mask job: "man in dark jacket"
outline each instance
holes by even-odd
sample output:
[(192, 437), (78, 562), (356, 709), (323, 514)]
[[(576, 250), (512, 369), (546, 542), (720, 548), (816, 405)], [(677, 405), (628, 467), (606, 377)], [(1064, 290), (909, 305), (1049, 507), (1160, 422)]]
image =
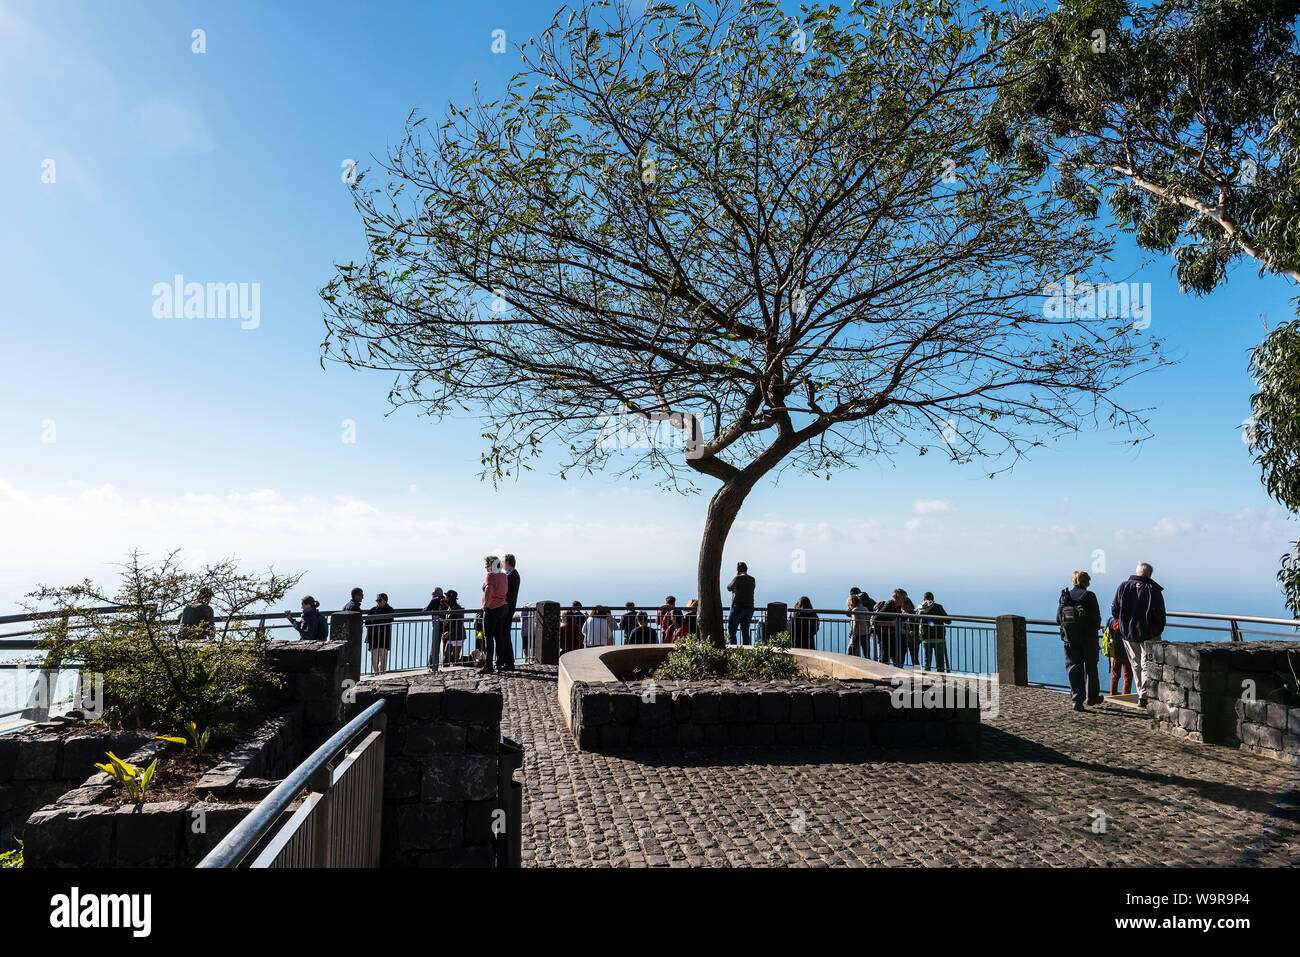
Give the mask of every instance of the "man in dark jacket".
[(1062, 590), (1058, 601), (1057, 622), (1061, 628), (1071, 700), (1075, 711), (1085, 711), (1085, 704), (1096, 706), (1102, 702), (1098, 673), (1099, 648), (1098, 633), (1102, 622), (1097, 598), (1088, 588), (1091, 576), (1085, 571), (1075, 571), (1071, 588)]
[[(507, 553), (503, 558), (504, 567), (507, 573), (507, 603), (509, 610), (506, 622), (507, 635), (505, 640), (510, 641), (509, 630), (513, 627), (513, 623), (517, 609), (520, 586), (520, 575), (516, 568), (516, 560), (514, 555)], [(511, 644), (511, 656), (504, 666), (504, 670), (514, 670), (513, 649)], [(525, 654), (529, 653), (531, 649), (524, 649)], [(523, 630), (521, 626), (521, 639)]]
[(366, 612), (366, 641), (371, 653), (371, 674), (382, 674), (386, 672), (387, 659), (391, 646), (391, 634), (394, 617), (393, 610), (385, 593), (378, 593), (377, 604)]
[(1116, 621), (1130, 662), (1139, 696), (1139, 705), (1145, 709), (1148, 700), (1145, 679), (1146, 673), (1143, 642), (1159, 638), (1167, 623), (1162, 587), (1152, 579), (1153, 567), (1147, 562), (1138, 563), (1136, 573), (1118, 586), (1111, 607), (1111, 618)]
[(928, 591), (923, 594), (923, 601), (918, 609), (921, 619), (920, 633), (924, 649), (925, 669), (930, 670), (933, 655), (936, 670), (940, 672), (948, 672), (948, 660), (946, 642), (946, 624), (951, 621), (944, 607), (935, 601), (933, 593)]
[(347, 612), (363, 612), (361, 603), (364, 597), (363, 589), (357, 587), (351, 590), (351, 599), (343, 606), (342, 611)]
[(756, 582), (754, 578), (747, 573), (747, 564), (740, 561), (737, 565), (737, 574), (726, 587), (732, 594), (728, 628), (729, 642), (735, 645), (737, 628), (742, 632), (742, 643), (748, 646), (751, 642), (750, 633), (754, 610)]

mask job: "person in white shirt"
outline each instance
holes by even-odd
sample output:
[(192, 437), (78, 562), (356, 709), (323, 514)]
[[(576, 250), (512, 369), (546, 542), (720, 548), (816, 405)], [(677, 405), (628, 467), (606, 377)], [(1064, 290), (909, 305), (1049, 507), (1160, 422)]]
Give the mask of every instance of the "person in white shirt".
[(585, 646), (590, 647), (613, 645), (613, 623), (609, 609), (602, 606), (596, 606), (582, 626), (582, 632)]

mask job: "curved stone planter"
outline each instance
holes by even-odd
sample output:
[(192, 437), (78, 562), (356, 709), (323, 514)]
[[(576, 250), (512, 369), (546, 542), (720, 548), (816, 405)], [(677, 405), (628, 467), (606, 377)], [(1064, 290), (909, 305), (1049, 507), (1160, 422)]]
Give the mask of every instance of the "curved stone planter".
[(557, 700), (579, 750), (619, 750), (624, 748), (837, 745), (930, 746), (970, 754), (979, 751), (979, 704), (973, 698), (939, 699), (919, 694), (919, 674), (869, 660), (823, 651), (790, 649), (813, 678), (793, 681), (749, 682), (730, 681), (630, 683), (619, 680), (617, 674), (656, 667), (672, 649), (672, 645), (625, 645), (583, 649), (560, 656)]

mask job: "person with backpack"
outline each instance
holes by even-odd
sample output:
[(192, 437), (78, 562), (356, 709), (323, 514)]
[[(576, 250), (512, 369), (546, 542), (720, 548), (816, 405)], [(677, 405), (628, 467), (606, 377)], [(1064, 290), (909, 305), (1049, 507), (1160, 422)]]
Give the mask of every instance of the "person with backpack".
[(1139, 696), (1139, 706), (1146, 709), (1148, 700), (1145, 680), (1147, 673), (1143, 642), (1159, 638), (1166, 625), (1166, 613), (1162, 587), (1152, 579), (1153, 567), (1148, 563), (1142, 562), (1137, 565), (1135, 573), (1118, 586), (1111, 607), (1112, 626), (1116, 627), (1122, 637)]
[(933, 655), (935, 670), (941, 672), (948, 672), (948, 659), (946, 643), (946, 625), (951, 621), (942, 605), (936, 602), (932, 592), (927, 591), (923, 595), (923, 601), (918, 610), (921, 616), (920, 634), (924, 650), (925, 670), (930, 670)]
[(1085, 703), (1094, 707), (1102, 702), (1098, 673), (1099, 647), (1098, 634), (1101, 624), (1101, 614), (1096, 596), (1088, 588), (1091, 576), (1085, 571), (1074, 571), (1072, 578), (1072, 587), (1061, 591), (1056, 619), (1061, 631), (1071, 698), (1074, 711), (1085, 711)]
[[(1118, 694), (1129, 695), (1132, 691), (1133, 673), (1122, 638), (1112, 623), (1106, 627), (1103, 633), (1101, 648), (1102, 654), (1108, 657), (1110, 666), (1110, 693), (1112, 697)], [(1119, 690), (1122, 675), (1122, 692)]]
[(301, 624), (295, 620), (291, 613), (286, 611), (285, 616), (298, 633), (300, 640), (321, 641), (326, 640), (328, 636), (328, 623), (318, 609), (320, 603), (311, 596), (306, 596), (301, 600), (302, 618)]

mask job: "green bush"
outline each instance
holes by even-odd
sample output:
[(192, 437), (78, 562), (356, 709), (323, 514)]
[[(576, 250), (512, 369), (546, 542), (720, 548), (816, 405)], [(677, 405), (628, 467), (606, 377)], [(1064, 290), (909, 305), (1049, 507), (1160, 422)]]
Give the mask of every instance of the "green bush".
[(653, 674), (653, 679), (661, 681), (674, 680), (695, 681), (713, 679), (728, 679), (750, 681), (789, 680), (807, 677), (796, 657), (789, 652), (789, 635), (783, 633), (749, 647), (718, 647), (700, 636), (689, 636), (677, 640), (673, 650)]
[[(38, 626), (47, 668), (65, 660), (80, 662), (83, 671), (103, 677), (105, 719), (120, 725), (193, 732), (197, 738), (221, 739), (256, 717), (258, 698), (281, 681), (270, 663), (267, 638), (253, 623), (235, 619), (252, 608), (280, 602), (301, 576), (251, 575), (241, 571), (232, 558), (204, 566), (197, 572), (185, 572), (175, 551), (150, 564), (135, 550), (122, 567), (121, 584), (113, 591), (88, 582), (62, 587), (42, 587), (28, 596), (38, 608), (54, 612)], [(182, 610), (203, 588), (212, 591), (213, 620), (206, 625), (183, 627), (177, 621)], [(107, 612), (95, 609), (116, 605), (123, 610)]]

